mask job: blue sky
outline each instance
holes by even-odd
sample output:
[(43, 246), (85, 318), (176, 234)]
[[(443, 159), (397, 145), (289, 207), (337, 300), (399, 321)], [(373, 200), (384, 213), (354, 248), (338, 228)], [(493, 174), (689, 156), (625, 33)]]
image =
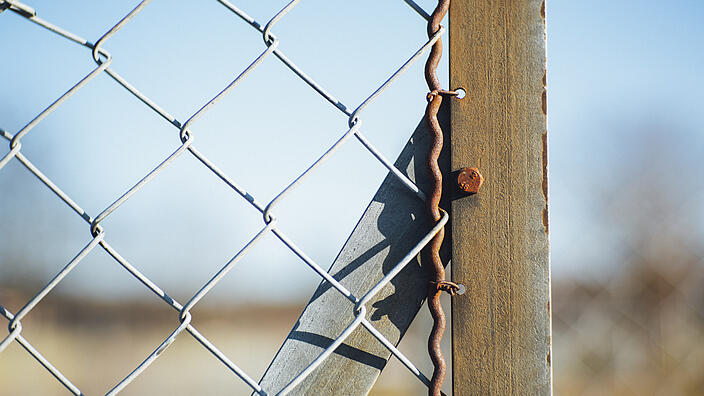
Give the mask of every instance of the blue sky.
[[(617, 235), (619, 226), (609, 219), (608, 203), (623, 190), (640, 181), (635, 179), (651, 177), (654, 189), (661, 183), (658, 179), (667, 178), (674, 195), (688, 190), (689, 186), (696, 185), (699, 189), (693, 192), (701, 197), (704, 180), (700, 173), (700, 159), (704, 154), (704, 78), (701, 72), (704, 68), (704, 3), (696, 1), (602, 1), (584, 2), (550, 1), (548, 5), (548, 75), (551, 213), (551, 238), (553, 274), (558, 277), (602, 270), (616, 265), (624, 237)], [(700, 219), (690, 226), (701, 230), (704, 222), (700, 205), (689, 206), (694, 212), (683, 215)], [(637, 208), (647, 196), (631, 203)], [(652, 216), (644, 207), (638, 215)], [(635, 165), (643, 166), (642, 171), (634, 170)], [(643, 155), (650, 155), (644, 165)], [(654, 145), (659, 149), (648, 154)]]
[[(585, 266), (600, 268), (611, 263), (618, 248), (592, 199), (595, 185), (606, 185), (622, 176), (643, 145), (643, 128), (660, 124), (675, 155), (684, 165), (672, 169), (680, 181), (698, 177), (692, 165), (704, 152), (704, 78), (699, 71), (704, 70), (704, 2), (608, 1), (579, 2), (548, 1), (548, 74), (552, 270), (557, 277), (579, 274)], [(262, 217), (187, 153), (105, 221), (108, 238), (120, 253), (178, 299), (186, 299), (261, 228)], [(347, 119), (272, 56), (193, 126), (197, 148), (262, 202), (268, 202), (346, 130)], [(92, 215), (96, 215), (179, 146), (178, 132), (106, 75), (98, 76), (23, 139), (23, 153)], [(115, 58), (111, 67), (182, 122), (224, 87), (266, 48), (260, 34), (215, 1), (193, 2), (155, 0), (104, 45)], [(346, 105), (354, 109), (426, 40), (424, 21), (401, 0), (351, 2), (323, 0), (304, 0), (274, 28), (283, 52)], [(280, 228), (326, 269), (351, 231), (386, 172), (356, 141), (352, 141), (279, 206)], [(5, 226), (0, 244), (2, 274), (23, 273), (48, 280), (90, 240), (89, 227), (14, 160), (0, 172), (0, 198)], [(11, 13), (0, 13), (0, 35), (13, 39), (0, 41), (0, 127), (13, 133), (94, 68), (90, 52)], [(283, 300), (308, 297), (320, 278), (277, 241), (270, 237), (243, 260), (206, 301), (225, 297)], [(422, 117), (425, 104), (422, 60), (363, 113), (365, 135), (392, 160)], [(137, 2), (27, 1), (41, 17), (94, 42), (132, 8)], [(96, 248), (59, 287), (62, 292), (120, 297), (149, 294), (101, 250)], [(232, 1), (260, 22), (265, 24), (287, 1)], [(272, 287), (265, 291), (254, 281), (265, 274)], [(421, 1), (424, 10), (432, 10), (434, 1)], [(440, 76), (447, 82), (446, 62)]]

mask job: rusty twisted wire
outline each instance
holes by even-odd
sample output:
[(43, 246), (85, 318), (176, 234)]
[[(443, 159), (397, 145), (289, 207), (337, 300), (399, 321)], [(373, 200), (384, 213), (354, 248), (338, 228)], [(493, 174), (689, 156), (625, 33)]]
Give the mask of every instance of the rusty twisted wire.
[[(442, 228), (425, 248), (425, 261), (430, 263), (433, 274), (433, 279), (430, 283), (428, 291), (428, 306), (434, 322), (429, 338), (428, 345), (429, 353), (434, 366), (434, 370), (429, 389), (429, 395), (434, 396), (442, 395), (441, 389), (446, 375), (446, 363), (440, 347), (440, 343), (446, 327), (446, 318), (440, 302), (440, 296), (443, 291), (453, 294), (457, 291), (458, 286), (445, 280), (445, 270), (440, 255), (440, 250), (444, 237), (444, 228)], [(441, 217), (439, 205), (442, 193), (442, 175), (438, 162), (443, 144), (443, 134), (437, 116), (444, 95), (452, 95), (456, 93), (443, 90), (436, 72), (442, 55), (442, 43), (440, 39), (434, 43), (425, 66), (425, 77), (430, 91), (427, 97), (428, 101), (425, 117), (431, 138), (431, 143), (426, 164), (432, 183), (427, 203), (432, 219), (437, 222)], [(440, 29), (440, 23), (448, 11), (451, 0), (439, 0), (437, 6), (428, 22), (427, 32), (430, 38)]]

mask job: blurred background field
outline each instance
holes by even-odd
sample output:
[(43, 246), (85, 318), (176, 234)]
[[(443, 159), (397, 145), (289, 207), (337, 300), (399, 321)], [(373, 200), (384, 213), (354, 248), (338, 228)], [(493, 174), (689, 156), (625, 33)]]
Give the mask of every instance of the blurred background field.
[[(28, 329), (22, 335), (34, 342), (44, 355), (87, 394), (102, 394), (123, 378), (179, 324), (174, 312), (155, 300), (153, 304), (106, 302), (95, 303), (72, 299), (53, 298), (22, 324)], [(256, 378), (262, 375), (301, 312), (302, 307), (281, 305), (247, 307), (227, 305), (194, 310), (195, 326), (245, 371)], [(233, 380), (233, 374), (190, 337), (180, 337), (149, 369), (148, 375), (141, 376), (121, 393), (127, 395), (161, 394), (198, 395), (249, 394), (249, 389), (241, 380)], [(0, 361), (1, 384), (0, 395), (62, 395), (66, 390), (15, 343), (4, 352)], [(391, 360), (370, 395), (385, 396), (423, 394), (426, 388), (397, 361)], [(433, 370), (424, 349), (432, 322), (425, 308), (401, 343), (401, 349), (426, 372)], [(29, 291), (5, 290), (0, 298), (14, 308), (30, 297)], [(445, 354), (449, 357), (449, 338), (443, 344)]]
[[(598, 2), (547, 1), (548, 57), (550, 224), (552, 281), (554, 392), (558, 395), (703, 395), (704, 391), (704, 83), (704, 4), (698, 0)], [(177, 316), (102, 252), (95, 251), (23, 321), (23, 334), (87, 394), (102, 394), (133, 369), (177, 326)], [(178, 163), (106, 222), (111, 240), (124, 254), (178, 300), (185, 300), (240, 248), (262, 220), (190, 158)], [(104, 76), (100, 76), (23, 140), (25, 154), (93, 214), (100, 211), (178, 145), (177, 133)], [(196, 126), (202, 149), (266, 201), (344, 131), (346, 120), (274, 61), (266, 64)], [(180, 118), (186, 118), (262, 50), (261, 37), (210, 1), (195, 9), (186, 3), (154, 2), (110, 42), (116, 69)], [(403, 2), (384, 2), (376, 15), (365, 12), (379, 3), (309, 0), (277, 26), (283, 49), (344, 101), (353, 106), (425, 40), (423, 23)], [(317, 277), (272, 240), (258, 249), (193, 310), (198, 328), (255, 378), (264, 371), (319, 281)], [(89, 239), (88, 227), (14, 160), (0, 172), (0, 304), (16, 313)], [(14, 133), (94, 66), (88, 52), (70, 45), (9, 12), (0, 13), (0, 35), (14, 39), (0, 41), (0, 128)], [(385, 174), (354, 144), (281, 208), (282, 226), (320, 263), (331, 262)], [(190, 337), (181, 337), (123, 394), (245, 394), (247, 389)], [(369, 136), (390, 158), (395, 156), (423, 114), (425, 89), (418, 64), (371, 109), (365, 123)], [(43, 17), (94, 40), (134, 5), (111, 2), (39, 1), (29, 2)], [(16, 342), (0, 355), (0, 395), (67, 393)], [(393, 358), (372, 395), (423, 395), (423, 387)], [(431, 368), (424, 348), (430, 324), (425, 306), (400, 348), (427, 372)], [(287, 1), (236, 3), (263, 22)], [(269, 289), (254, 282), (265, 273)], [(419, 1), (427, 11), (433, 8), (433, 0)], [(338, 35), (318, 34), (318, 29), (334, 29)], [(168, 21), (187, 21), (189, 29)], [(302, 135), (313, 145), (300, 146)]]

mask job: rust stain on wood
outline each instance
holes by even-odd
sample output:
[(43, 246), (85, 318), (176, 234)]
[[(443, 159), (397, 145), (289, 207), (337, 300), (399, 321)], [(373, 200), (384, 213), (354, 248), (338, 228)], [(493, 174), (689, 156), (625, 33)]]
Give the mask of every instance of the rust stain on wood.
[[(547, 130), (545, 130), (541, 136), (542, 144), (542, 188), (545, 201), (545, 206), (542, 213), (544, 230), (546, 234), (549, 234), (548, 196), (548, 147)], [(545, 69), (543, 74), (542, 81), (541, 109), (544, 115), (547, 116), (547, 70)], [(543, 24), (545, 24), (545, 0), (543, 0), (541, 8), (541, 16), (543, 19)]]
[(545, 88), (544, 87), (542, 92), (541, 99), (541, 109), (543, 113), (543, 114), (547, 115), (547, 92)]
[(541, 17), (544, 19), (546, 18), (546, 4), (545, 0), (543, 0), (541, 5), (540, 12)]
[(549, 225), (548, 202), (548, 147), (547, 130), (541, 135), (542, 145), (542, 190), (545, 202), (545, 205), (542, 213), (544, 229), (546, 234), (549, 234)]

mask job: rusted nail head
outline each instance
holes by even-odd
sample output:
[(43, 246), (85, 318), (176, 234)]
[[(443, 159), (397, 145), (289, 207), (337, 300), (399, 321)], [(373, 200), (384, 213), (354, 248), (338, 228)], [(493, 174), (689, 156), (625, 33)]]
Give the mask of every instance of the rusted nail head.
[(461, 169), (458, 176), (457, 181), (459, 188), (463, 191), (470, 194), (476, 194), (479, 190), (482, 184), (484, 179), (477, 168), (470, 167)]

